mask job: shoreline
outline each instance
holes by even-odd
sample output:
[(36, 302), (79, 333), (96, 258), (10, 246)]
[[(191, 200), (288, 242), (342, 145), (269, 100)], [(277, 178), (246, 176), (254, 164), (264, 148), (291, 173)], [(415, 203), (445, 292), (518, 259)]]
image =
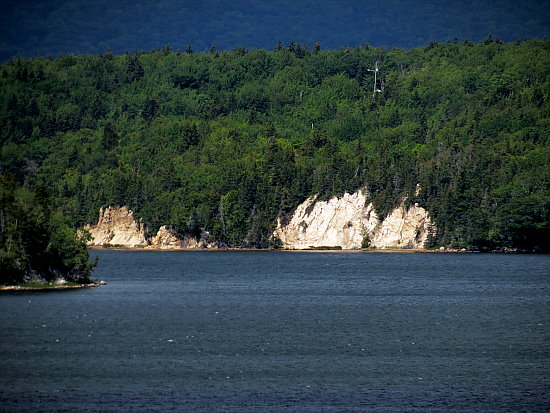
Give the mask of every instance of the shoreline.
[(299, 249), (269, 248), (262, 249), (256, 248), (237, 248), (233, 247), (221, 248), (170, 248), (148, 247), (129, 247), (119, 246), (106, 248), (101, 246), (89, 245), (87, 250), (118, 251), (145, 251), (168, 252), (227, 252), (232, 251), (255, 252), (306, 252), (311, 253), (315, 252), (322, 253), (451, 253), (455, 254), (459, 253), (482, 254), (548, 254), (548, 252), (540, 251), (497, 250), (485, 251), (447, 248), (443, 249), (417, 249), (395, 248), (383, 248), (379, 249), (365, 248), (356, 249), (320, 248)]
[(438, 249), (434, 250), (428, 249), (413, 249), (395, 248), (373, 249), (368, 248), (358, 249), (319, 248), (301, 249), (280, 249), (268, 248), (264, 249), (254, 248), (170, 248), (148, 247), (114, 247), (88, 246), (88, 250), (117, 251), (145, 251), (168, 252), (217, 252), (240, 251), (263, 252), (285, 252), (334, 253), (479, 253), (479, 251), (448, 249), (442, 250)]
[(51, 284), (37, 285), (39, 284), (27, 285), (24, 284), (20, 285), (6, 285), (0, 286), (0, 292), (9, 291), (52, 291), (73, 289), (92, 288), (108, 284), (104, 281), (99, 281), (94, 283), (78, 284), (66, 283), (68, 284)]

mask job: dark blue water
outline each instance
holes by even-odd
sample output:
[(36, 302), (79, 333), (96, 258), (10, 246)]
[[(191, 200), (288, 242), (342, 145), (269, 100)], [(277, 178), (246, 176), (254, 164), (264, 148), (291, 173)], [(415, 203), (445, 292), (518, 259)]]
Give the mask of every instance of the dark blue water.
[(550, 255), (245, 252), (92, 252), (101, 258), (95, 276), (108, 282), (107, 286), (85, 290), (0, 294), (0, 411), (96, 411), (283, 412), (428, 411), (531, 412), (550, 411)]

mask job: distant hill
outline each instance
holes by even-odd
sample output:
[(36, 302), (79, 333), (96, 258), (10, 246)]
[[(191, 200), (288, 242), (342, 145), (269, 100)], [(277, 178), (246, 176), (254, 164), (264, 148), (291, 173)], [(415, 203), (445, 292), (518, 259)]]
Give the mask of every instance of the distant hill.
[(15, 56), (29, 57), (40, 55), (103, 53), (109, 50), (116, 54), (137, 50), (146, 50), (169, 45), (174, 49), (185, 50), (190, 43), (196, 52), (208, 51), (213, 44), (220, 50), (232, 50), (237, 46), (272, 50), (278, 41), (305, 43), (311, 48), (318, 41), (324, 49), (338, 49), (342, 47), (369, 44), (376, 46), (411, 48), (424, 45), (433, 40), (440, 41), (465, 40), (480, 41), (490, 34), (504, 41), (536, 38), (548, 38), (550, 34), (550, 8), (547, 0), (502, 0), (497, 2), (492, 0), (381, 0), (212, 0), (191, 1), (173, 0), (156, 1), (140, 0), (4, 0), (0, 9), (0, 62)]

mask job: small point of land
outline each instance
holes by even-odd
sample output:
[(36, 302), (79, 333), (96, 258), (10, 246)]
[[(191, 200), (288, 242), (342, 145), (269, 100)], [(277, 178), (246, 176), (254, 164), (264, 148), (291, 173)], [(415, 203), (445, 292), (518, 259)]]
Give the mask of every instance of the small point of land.
[(104, 281), (99, 281), (97, 282), (80, 284), (76, 283), (38, 283), (14, 285), (4, 285), (0, 286), (0, 291), (43, 291), (58, 290), (75, 289), (96, 287), (108, 284)]

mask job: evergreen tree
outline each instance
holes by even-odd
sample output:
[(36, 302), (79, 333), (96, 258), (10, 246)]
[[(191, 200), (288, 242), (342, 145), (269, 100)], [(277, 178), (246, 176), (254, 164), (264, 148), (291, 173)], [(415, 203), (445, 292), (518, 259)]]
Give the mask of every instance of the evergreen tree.
[(149, 97), (145, 102), (143, 106), (142, 112), (142, 116), (145, 121), (149, 122), (153, 119), (158, 116), (159, 110), (159, 106), (157, 100), (153, 97)]
[(53, 210), (51, 200), (43, 187), (38, 187), (36, 193), (17, 186), (9, 175), (1, 175), (0, 180), (0, 284), (17, 284), (31, 282), (51, 282), (62, 279), (69, 282), (84, 283), (90, 282), (89, 277), (96, 263), (90, 261), (85, 243), (86, 239), (83, 234), (79, 235), (68, 225), (68, 220)]
[(102, 140), (102, 147), (106, 150), (110, 150), (114, 148), (118, 143), (119, 138), (114, 125), (112, 122), (107, 122), (103, 129)]
[(131, 55), (127, 54), (127, 64), (126, 69), (127, 81), (131, 83), (141, 79), (144, 75), (144, 70), (141, 64), (137, 55)]

